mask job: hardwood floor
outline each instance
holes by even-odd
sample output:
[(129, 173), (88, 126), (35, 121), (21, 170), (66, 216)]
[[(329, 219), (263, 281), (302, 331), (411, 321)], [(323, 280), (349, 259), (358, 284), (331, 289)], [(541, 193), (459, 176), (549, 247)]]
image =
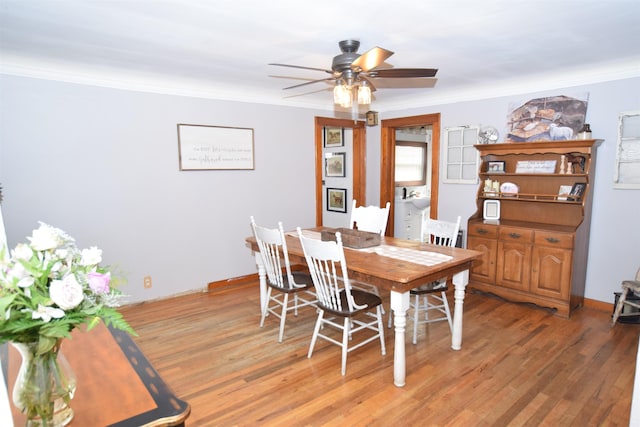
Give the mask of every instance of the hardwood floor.
[(139, 334), (135, 341), (176, 394), (192, 406), (187, 426), (319, 426), (323, 425), (368, 426), (628, 426), (640, 325), (620, 324), (609, 328), (610, 314), (592, 309), (580, 309), (568, 320), (555, 317), (546, 310), (505, 302), (493, 297), (467, 292), (466, 300), (462, 351), (451, 351), (449, 330), (445, 323), (422, 325), (417, 345), (407, 344), (407, 384), (403, 389), (393, 386), (393, 330), (388, 328), (386, 336), (387, 354), (382, 357), (377, 341), (349, 354), (346, 377), (340, 376), (340, 348), (325, 341), (318, 341), (312, 359), (306, 357), (315, 317), (313, 309), (302, 309), (298, 317), (288, 316), (283, 344), (277, 343), (278, 319), (272, 316), (259, 328), (259, 298), (256, 286), (215, 293), (195, 293), (159, 301), (123, 307), (122, 312)]

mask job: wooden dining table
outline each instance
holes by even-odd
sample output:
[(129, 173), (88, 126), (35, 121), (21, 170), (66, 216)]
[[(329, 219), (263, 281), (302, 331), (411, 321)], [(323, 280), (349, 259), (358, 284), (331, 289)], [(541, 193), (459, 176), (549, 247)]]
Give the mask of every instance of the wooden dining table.
[[(390, 302), (394, 315), (395, 340), (394, 355), (394, 384), (398, 387), (404, 387), (406, 380), (405, 336), (406, 324), (406, 314), (409, 307), (410, 290), (420, 285), (446, 277), (451, 277), (454, 287), (454, 309), (452, 339), (452, 350), (460, 350), (462, 345), (463, 315), (463, 303), (470, 270), (474, 261), (483, 255), (479, 252), (460, 248), (445, 247), (390, 237), (382, 237), (380, 248), (352, 249), (345, 247), (344, 251), (348, 271), (349, 279), (371, 284), (390, 292)], [(246, 238), (246, 243), (254, 253), (259, 275), (261, 303), (262, 307), (267, 303), (266, 298), (267, 288), (265, 270), (263, 266), (256, 240), (253, 236)], [(285, 236), (290, 262), (307, 265), (300, 241), (295, 232), (286, 232)], [(435, 257), (446, 258), (432, 265), (427, 265), (399, 257), (386, 256), (385, 253), (393, 255), (394, 249), (399, 253), (414, 253), (425, 256), (433, 253)], [(319, 236), (322, 230), (333, 230), (324, 226), (302, 231)], [(423, 255), (418, 252), (428, 252)]]

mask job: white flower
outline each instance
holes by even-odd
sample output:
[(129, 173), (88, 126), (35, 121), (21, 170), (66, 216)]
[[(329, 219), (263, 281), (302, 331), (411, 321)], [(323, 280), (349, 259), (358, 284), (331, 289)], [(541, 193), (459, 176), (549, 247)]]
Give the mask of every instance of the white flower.
[(33, 254), (33, 251), (27, 244), (23, 243), (19, 243), (13, 250), (12, 253), (12, 257), (16, 260), (30, 260)]
[(52, 280), (49, 290), (50, 296), (56, 305), (65, 310), (73, 309), (79, 305), (84, 298), (82, 286), (78, 282), (72, 273), (61, 280)]
[(20, 279), (17, 284), (18, 287), (25, 288), (31, 287), (35, 282), (35, 281), (34, 277), (30, 276), (28, 276)]
[(94, 246), (87, 249), (83, 249), (81, 253), (81, 260), (80, 264), (86, 266), (90, 266), (99, 264), (102, 260), (102, 250), (98, 249), (98, 248)]
[(62, 318), (65, 314), (63, 310), (57, 308), (44, 306), (38, 303), (38, 307), (37, 311), (32, 311), (32, 319), (41, 319), (45, 321), (45, 322), (49, 322), (52, 318)]
[(56, 248), (64, 243), (64, 241), (58, 230), (43, 223), (41, 223), (39, 228), (32, 231), (32, 236), (28, 238), (31, 243), (32, 248), (38, 251), (43, 251)]

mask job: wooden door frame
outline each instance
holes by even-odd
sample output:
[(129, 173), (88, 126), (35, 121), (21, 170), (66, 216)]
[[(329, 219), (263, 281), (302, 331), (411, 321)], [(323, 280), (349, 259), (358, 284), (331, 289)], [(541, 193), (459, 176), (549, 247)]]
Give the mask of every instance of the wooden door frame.
[(358, 204), (366, 204), (366, 133), (364, 121), (356, 121), (348, 119), (341, 119), (321, 117), (315, 117), (315, 159), (316, 181), (316, 226), (322, 226), (322, 215), (324, 207), (322, 202), (324, 189), (323, 180), (324, 161), (323, 152), (323, 127), (330, 126), (349, 128), (353, 129), (352, 156), (352, 164), (351, 168), (353, 179), (352, 183), (353, 193), (352, 198), (358, 200)]
[(394, 236), (395, 192), (395, 136), (397, 128), (401, 128), (431, 125), (432, 129), (431, 164), (431, 198), (430, 217), (437, 220), (438, 208), (438, 199), (440, 151), (440, 113), (431, 114), (391, 119), (381, 120), (381, 158), (380, 181), (380, 206), (384, 205), (387, 201), (391, 203), (386, 235)]

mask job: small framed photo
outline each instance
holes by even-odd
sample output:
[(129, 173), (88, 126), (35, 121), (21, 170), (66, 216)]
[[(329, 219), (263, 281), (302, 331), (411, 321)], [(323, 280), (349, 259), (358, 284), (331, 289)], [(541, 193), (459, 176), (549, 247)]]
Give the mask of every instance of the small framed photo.
[(571, 189), (571, 190), (567, 199), (569, 201), (579, 201), (581, 200), (586, 189), (586, 183), (575, 183)]
[(487, 172), (490, 173), (504, 173), (505, 171), (505, 162), (503, 161), (489, 161), (487, 165)]
[(346, 153), (342, 152), (336, 153), (337, 152), (332, 153), (330, 152), (325, 154), (325, 173), (326, 177), (346, 177), (345, 168), (345, 159)]
[(573, 187), (570, 185), (561, 185), (559, 188), (558, 194), (558, 198), (557, 199), (562, 201), (566, 201)]
[(485, 200), (483, 206), (483, 219), (486, 221), (498, 221), (500, 218), (500, 200)]
[(327, 211), (330, 211), (346, 213), (347, 212), (346, 205), (347, 189), (331, 188), (327, 188), (326, 200), (327, 206)]
[(336, 127), (324, 127), (324, 147), (340, 147), (344, 146), (344, 128)]

